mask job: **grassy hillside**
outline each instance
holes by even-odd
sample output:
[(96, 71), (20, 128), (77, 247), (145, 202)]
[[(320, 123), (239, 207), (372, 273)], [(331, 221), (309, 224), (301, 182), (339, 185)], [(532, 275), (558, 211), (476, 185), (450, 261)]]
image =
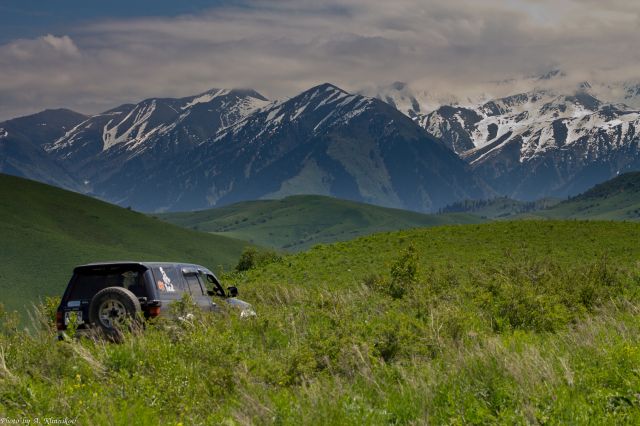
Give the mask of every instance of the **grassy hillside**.
[(564, 201), (556, 199), (543, 199), (530, 202), (519, 201), (504, 197), (500, 197), (488, 200), (465, 200), (443, 208), (441, 212), (446, 214), (455, 213), (476, 215), (483, 219), (511, 219), (534, 218), (569, 219), (610, 220), (640, 220), (640, 172), (633, 172), (624, 174), (598, 185), (579, 195)]
[(521, 214), (540, 210), (550, 208), (562, 201), (554, 198), (546, 198), (534, 201), (524, 201), (516, 200), (506, 197), (498, 197), (487, 200), (466, 200), (458, 202), (441, 209), (441, 214), (462, 213), (466, 213), (475, 215), (485, 219), (509, 219)]
[(254, 304), (259, 317), (242, 321), (234, 311), (215, 316), (202, 315), (168, 326), (161, 321), (117, 346), (82, 340), (53, 344), (51, 330), (29, 336), (6, 325), (0, 331), (0, 414), (12, 417), (46, 415), (77, 418), (81, 424), (327, 424), (638, 424), (640, 420), (640, 376), (635, 372), (640, 364), (640, 224), (616, 222), (521, 221), (445, 227), (378, 234), (347, 242), (320, 246), (247, 272), (225, 276), (226, 284), (237, 283), (242, 297)]
[(572, 218), (602, 220), (640, 220), (640, 172), (633, 172), (624, 174), (598, 185), (584, 193), (559, 204), (549, 209), (536, 212), (534, 214), (542, 217), (557, 218)]
[(224, 207), (202, 211), (164, 214), (157, 217), (169, 222), (185, 227), (246, 240), (257, 244), (295, 251), (303, 250), (319, 243), (342, 241), (377, 232), (460, 223), (480, 223), (482, 219), (466, 214), (428, 215), (402, 210), (386, 208), (323, 196), (293, 196), (278, 200), (267, 200), (244, 202)]
[(228, 238), (200, 233), (178, 227), (81, 195), (31, 181), (0, 174), (0, 300), (6, 307), (20, 309), (26, 299), (29, 305), (40, 297), (48, 295), (60, 295), (66, 286), (73, 267), (78, 264), (97, 261), (120, 260), (147, 260), (186, 261), (199, 263), (218, 269), (220, 265), (230, 266), (235, 262), (246, 243)]

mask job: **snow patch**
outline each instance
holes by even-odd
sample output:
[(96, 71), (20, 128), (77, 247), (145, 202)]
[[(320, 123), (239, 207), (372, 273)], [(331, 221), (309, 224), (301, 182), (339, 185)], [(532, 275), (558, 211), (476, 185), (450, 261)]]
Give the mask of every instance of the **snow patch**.
[(230, 89), (215, 89), (205, 93), (194, 98), (189, 102), (180, 108), (183, 110), (187, 109), (193, 106), (201, 103), (205, 103), (209, 102), (218, 97), (224, 96), (230, 93)]
[(291, 118), (291, 120), (295, 120), (305, 111), (308, 106), (308, 104), (305, 104), (301, 107), (300, 107), (296, 110)]
[(333, 110), (328, 114), (325, 117), (319, 121), (313, 129), (314, 134), (317, 130), (335, 114), (335, 110)]
[[(277, 116), (281, 113), (282, 107), (282, 105), (280, 105), (276, 107), (271, 109), (268, 113), (266, 118), (266, 122), (267, 124), (273, 122)], [(282, 119), (282, 116), (278, 121), (279, 123)]]
[(92, 119), (87, 119), (74, 127), (65, 133), (65, 135), (61, 137), (49, 145), (44, 145), (44, 150), (49, 153), (54, 151), (59, 150), (72, 145), (76, 138), (80, 132), (80, 128)]
[[(331, 95), (327, 97), (320, 102), (315, 106), (314, 111), (325, 105), (329, 104), (334, 103), (346, 97), (348, 97), (353, 96), (341, 91), (334, 90), (331, 94)], [(313, 97), (311, 98), (315, 97), (315, 93)]]
[[(132, 109), (123, 120), (111, 127), (110, 126), (114, 119), (110, 120), (104, 127), (103, 132), (103, 152), (117, 145), (125, 143), (134, 142), (129, 148), (136, 146), (143, 142), (155, 133), (161, 126), (155, 128), (148, 132), (145, 132), (149, 120), (157, 107), (157, 101), (153, 99), (149, 105), (139, 105)], [(120, 129), (127, 125), (129, 120), (134, 114), (133, 123), (128, 128)]]

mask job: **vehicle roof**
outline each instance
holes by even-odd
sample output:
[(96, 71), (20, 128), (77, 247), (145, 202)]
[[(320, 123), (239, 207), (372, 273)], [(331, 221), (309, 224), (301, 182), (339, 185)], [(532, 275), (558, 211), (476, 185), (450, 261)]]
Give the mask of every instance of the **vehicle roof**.
[(138, 265), (143, 266), (149, 268), (167, 266), (174, 266), (183, 268), (185, 267), (189, 267), (201, 270), (207, 274), (216, 275), (207, 268), (197, 264), (188, 263), (180, 262), (158, 262), (136, 261), (113, 261), (109, 262), (100, 262), (92, 263), (81, 265), (76, 266), (74, 270), (86, 268), (105, 266), (117, 266)]

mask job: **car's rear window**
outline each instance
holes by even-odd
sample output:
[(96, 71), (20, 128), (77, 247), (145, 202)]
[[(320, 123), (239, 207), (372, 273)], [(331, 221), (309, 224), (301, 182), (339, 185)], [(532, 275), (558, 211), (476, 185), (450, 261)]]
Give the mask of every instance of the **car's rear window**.
[(115, 286), (127, 288), (139, 297), (146, 297), (146, 292), (143, 279), (145, 268), (135, 267), (101, 267), (77, 270), (68, 300), (76, 300), (91, 299), (96, 293), (105, 288)]

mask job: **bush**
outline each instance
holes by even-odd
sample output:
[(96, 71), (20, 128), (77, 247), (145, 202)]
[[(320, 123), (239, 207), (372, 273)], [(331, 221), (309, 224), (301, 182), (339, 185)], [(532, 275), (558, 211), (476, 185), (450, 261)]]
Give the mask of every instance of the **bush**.
[(243, 251), (235, 268), (236, 272), (243, 272), (272, 263), (281, 261), (283, 257), (274, 251), (259, 251), (252, 247), (248, 247)]
[(417, 282), (418, 276), (418, 255), (414, 246), (410, 245), (404, 252), (396, 262), (392, 265), (390, 273), (391, 279), (389, 289), (389, 294), (394, 298), (401, 298), (413, 288)]
[(59, 295), (54, 297), (45, 297), (44, 301), (35, 306), (32, 319), (34, 323), (33, 325), (45, 331), (56, 332), (56, 313), (57, 309), (60, 304), (60, 299)]
[(376, 274), (369, 274), (364, 279), (364, 284), (368, 287), (391, 296), (394, 299), (401, 299), (414, 288), (418, 280), (418, 256), (414, 246), (409, 246), (402, 254), (399, 258), (395, 260), (390, 269), (390, 273), (388, 279)]

